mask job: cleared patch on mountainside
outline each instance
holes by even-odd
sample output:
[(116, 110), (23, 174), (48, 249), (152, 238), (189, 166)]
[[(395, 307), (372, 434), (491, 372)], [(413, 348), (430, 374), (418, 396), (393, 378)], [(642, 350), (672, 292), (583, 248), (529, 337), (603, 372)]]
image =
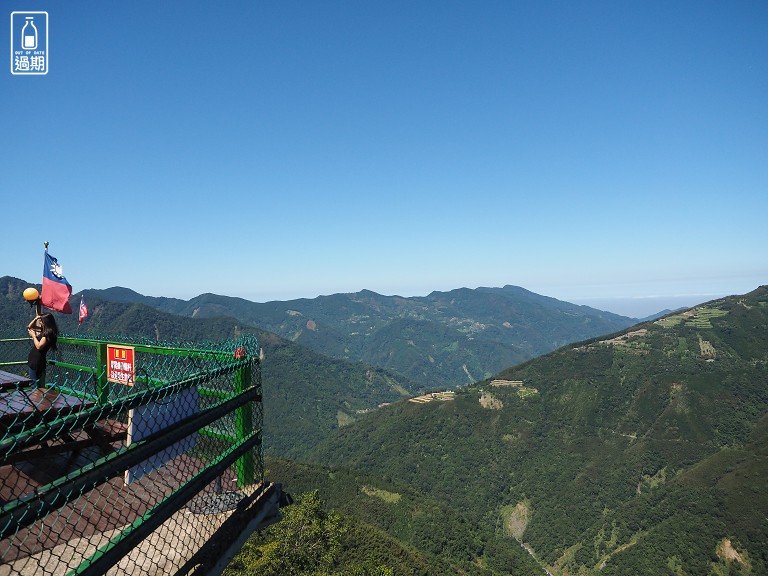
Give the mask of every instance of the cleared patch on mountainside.
[(449, 325), (454, 326), (461, 332), (467, 334), (472, 335), (481, 333), (487, 329), (488, 325), (471, 318), (464, 318), (450, 317), (447, 321)]
[(587, 352), (603, 346), (610, 346), (621, 350), (638, 354), (643, 354), (648, 352), (648, 345), (644, 338), (648, 333), (648, 329), (642, 328), (636, 330), (621, 334), (613, 338), (601, 340), (595, 343), (574, 347), (573, 350), (580, 352)]
[(380, 489), (370, 486), (362, 486), (360, 491), (368, 496), (377, 498), (385, 502), (393, 504), (399, 502), (401, 498), (401, 494)]
[(670, 405), (676, 414), (686, 414), (690, 413), (691, 409), (686, 390), (684, 385), (680, 383), (672, 383), (670, 387)]
[(611, 339), (601, 340), (600, 344), (619, 345), (624, 344), (630, 340), (636, 338), (642, 337), (648, 335), (648, 330), (644, 328), (637, 330), (628, 332)]
[(699, 334), (699, 344), (701, 357), (710, 359), (714, 359), (716, 355), (716, 351), (713, 345), (709, 341), (703, 340)]
[(748, 562), (745, 558), (745, 555), (740, 554), (733, 546), (730, 538), (724, 538), (718, 545), (716, 548), (716, 553), (718, 557), (724, 560), (732, 562), (737, 562), (743, 566), (747, 566)]
[(419, 403), (426, 403), (434, 401), (444, 401), (453, 400), (455, 397), (455, 392), (451, 391), (445, 391), (443, 392), (435, 392), (412, 398), (409, 399), (410, 402)]
[(523, 380), (511, 380), (495, 379), (490, 382), (490, 385), (497, 388), (511, 387), (516, 389), (516, 392), (519, 398), (524, 399), (534, 396), (538, 394), (538, 389), (529, 386), (525, 386)]
[(522, 541), (523, 535), (529, 523), (532, 512), (529, 501), (521, 501), (514, 505), (509, 505), (502, 507), (501, 512), (505, 533), (513, 537), (518, 541)]
[(526, 399), (535, 396), (539, 393), (538, 389), (532, 387), (528, 387), (522, 386), (517, 389), (517, 393), (518, 397), (522, 399)]
[(697, 307), (683, 312), (679, 314), (670, 315), (655, 321), (655, 324), (667, 327), (671, 327), (683, 324), (688, 327), (705, 329), (713, 327), (711, 321), (712, 319), (727, 315), (729, 311), (714, 307)]
[(523, 381), (517, 380), (510, 380), (496, 379), (491, 381), (491, 386), (498, 387), (518, 387), (523, 386)]
[(666, 481), (667, 473), (667, 467), (665, 466), (652, 475), (643, 475), (637, 486), (637, 494), (641, 494), (645, 490), (652, 489), (662, 484)]
[(404, 397), (410, 396), (410, 392), (401, 385), (397, 383), (393, 380), (389, 378), (385, 380), (390, 384), (390, 389)]
[(504, 407), (502, 401), (491, 394), (487, 392), (482, 392), (479, 399), (479, 403), (484, 409), (499, 410)]
[(354, 417), (341, 410), (337, 410), (337, 426), (342, 427), (350, 424), (356, 421)]

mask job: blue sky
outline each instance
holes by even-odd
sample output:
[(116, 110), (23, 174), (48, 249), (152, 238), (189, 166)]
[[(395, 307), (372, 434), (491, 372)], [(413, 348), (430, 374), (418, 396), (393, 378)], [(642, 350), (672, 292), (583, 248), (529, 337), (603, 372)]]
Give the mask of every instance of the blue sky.
[[(263, 302), (362, 290), (408, 296), (461, 287), (518, 285), (545, 295), (634, 315), (748, 291), (768, 282), (768, 2), (525, 2), (521, 1), (323, 2), (69, 2), (5, 1), (6, 25), (0, 27), (7, 65), (0, 77), (3, 136), (0, 143), (3, 232), (0, 274), (40, 282), (44, 240), (75, 290), (126, 286), (148, 295), (187, 298), (209, 291)], [(49, 12), (49, 73), (43, 77), (11, 75), (8, 20), (13, 10), (44, 10)]]

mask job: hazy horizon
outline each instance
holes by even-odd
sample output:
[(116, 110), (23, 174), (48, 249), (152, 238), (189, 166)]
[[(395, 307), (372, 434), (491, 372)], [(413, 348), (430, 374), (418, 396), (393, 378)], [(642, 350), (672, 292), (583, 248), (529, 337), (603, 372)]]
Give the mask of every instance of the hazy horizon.
[[(759, 287), (757, 285), (739, 292), (697, 293), (622, 297), (622, 296), (571, 296), (560, 294), (555, 294), (533, 289), (529, 287), (515, 285), (540, 295), (629, 317), (641, 319), (663, 311), (690, 307), (722, 297), (747, 293)], [(260, 299), (251, 295), (247, 291), (230, 293), (218, 292), (212, 293), (222, 296), (241, 298), (258, 303), (291, 301), (301, 299), (310, 299), (342, 293), (355, 293), (364, 290), (369, 290), (385, 296), (416, 297), (423, 297), (433, 292), (448, 292), (452, 290), (464, 288), (476, 289), (481, 287), (500, 288), (511, 283), (506, 283), (495, 286), (459, 286), (451, 288), (430, 290), (423, 292), (406, 292), (400, 291), (390, 292), (375, 290), (371, 288), (361, 288), (357, 290), (324, 293), (311, 295), (303, 294), (282, 297), (278, 295), (274, 297)], [(139, 290), (129, 285), (116, 285), (103, 288), (96, 287), (73, 289), (73, 294), (85, 293), (86, 299), (88, 290), (103, 290), (111, 288), (127, 288), (144, 296), (175, 298), (188, 301), (207, 292), (201, 292), (179, 295), (161, 294)], [(20, 280), (39, 285), (39, 281), (31, 282), (27, 279), (20, 278)]]

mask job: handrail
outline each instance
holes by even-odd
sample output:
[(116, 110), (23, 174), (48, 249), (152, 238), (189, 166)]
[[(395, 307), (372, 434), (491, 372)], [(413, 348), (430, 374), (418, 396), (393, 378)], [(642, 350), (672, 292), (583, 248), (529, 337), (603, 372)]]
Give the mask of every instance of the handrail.
[[(0, 485), (7, 501), (0, 505), (0, 563), (12, 573), (100, 574), (129, 554), (162, 554), (164, 546), (187, 547), (181, 562), (194, 557), (205, 543), (193, 538), (173, 538), (224, 524), (225, 513), (187, 517), (158, 544), (150, 534), (198, 494), (203, 495), (217, 478), (236, 491), (224, 493), (240, 506), (264, 483), (262, 444), (262, 392), (257, 340), (251, 334), (233, 341), (200, 346), (131, 342), (130, 338), (61, 335), (57, 352), (48, 355), (47, 381), (36, 390), (10, 390), (0, 430)], [(108, 382), (108, 345), (131, 346), (135, 352), (131, 385)], [(0, 364), (19, 372), (30, 338), (0, 339)], [(96, 532), (106, 535), (83, 545)], [(148, 435), (139, 438), (146, 422)]]
[(240, 395), (179, 421), (171, 430), (163, 429), (119, 452), (111, 454), (95, 462), (75, 477), (65, 477), (39, 488), (29, 497), (22, 500), (11, 501), (0, 509), (0, 540), (21, 528), (30, 525), (40, 518), (78, 498), (81, 493), (94, 488), (179, 441), (248, 402), (260, 400), (261, 396), (255, 388), (251, 388)]
[(56, 428), (71, 431), (81, 429), (86, 426), (116, 415), (125, 410), (136, 408), (175, 394), (183, 390), (207, 381), (210, 377), (227, 372), (234, 372), (229, 365), (217, 369), (201, 373), (186, 379), (170, 383), (164, 386), (153, 388), (129, 395), (115, 401), (109, 401), (50, 421), (43, 427), (36, 427), (0, 440), (0, 454), (4, 458), (15, 450), (22, 449), (56, 436)]

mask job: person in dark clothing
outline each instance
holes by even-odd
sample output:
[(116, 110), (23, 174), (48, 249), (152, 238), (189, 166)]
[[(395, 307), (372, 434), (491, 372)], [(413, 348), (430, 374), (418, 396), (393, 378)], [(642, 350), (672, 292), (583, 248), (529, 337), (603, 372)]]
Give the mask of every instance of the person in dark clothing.
[(46, 313), (35, 317), (28, 326), (28, 332), (33, 342), (33, 346), (28, 356), (29, 377), (34, 381), (44, 381), (46, 366), (46, 357), (48, 350), (56, 350), (59, 331), (55, 319), (52, 314)]

